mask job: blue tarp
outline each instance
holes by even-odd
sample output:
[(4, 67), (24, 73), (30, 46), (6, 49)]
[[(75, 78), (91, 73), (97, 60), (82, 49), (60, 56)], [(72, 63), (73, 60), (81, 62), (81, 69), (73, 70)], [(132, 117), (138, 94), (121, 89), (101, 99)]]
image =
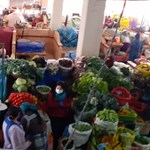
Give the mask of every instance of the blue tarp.
[(5, 100), (7, 92), (7, 77), (4, 75), (2, 75), (2, 71), (0, 69), (0, 100), (3, 100), (1, 99)]
[(78, 34), (73, 28), (69, 27), (67, 28), (62, 28), (58, 29), (59, 35), (60, 33), (60, 37), (61, 43), (62, 43), (64, 47), (76, 47), (77, 45), (78, 38)]
[(38, 41), (33, 41), (25, 39), (21, 39), (17, 40), (17, 46), (16, 51), (19, 52), (43, 52), (44, 51), (45, 43), (46, 42)]

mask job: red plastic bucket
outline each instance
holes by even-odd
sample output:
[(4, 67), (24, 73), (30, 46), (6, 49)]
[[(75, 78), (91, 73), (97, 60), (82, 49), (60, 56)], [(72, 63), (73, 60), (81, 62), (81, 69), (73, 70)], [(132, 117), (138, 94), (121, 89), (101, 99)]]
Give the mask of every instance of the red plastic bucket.
[(120, 105), (125, 105), (125, 104), (130, 102), (132, 97), (130, 92), (125, 88), (121, 86), (119, 86), (115, 88), (111, 91), (111, 93), (118, 101)]

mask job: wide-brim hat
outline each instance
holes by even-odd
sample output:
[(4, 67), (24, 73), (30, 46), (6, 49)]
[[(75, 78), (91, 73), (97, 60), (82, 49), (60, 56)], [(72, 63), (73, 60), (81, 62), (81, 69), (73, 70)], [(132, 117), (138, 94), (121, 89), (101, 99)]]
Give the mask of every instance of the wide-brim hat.
[(111, 41), (113, 37), (105, 36), (104, 38), (107, 40)]
[(128, 32), (128, 28), (127, 30), (126, 28), (121, 31), (123, 32)]
[(7, 109), (7, 105), (3, 103), (0, 102), (0, 111), (6, 110)]

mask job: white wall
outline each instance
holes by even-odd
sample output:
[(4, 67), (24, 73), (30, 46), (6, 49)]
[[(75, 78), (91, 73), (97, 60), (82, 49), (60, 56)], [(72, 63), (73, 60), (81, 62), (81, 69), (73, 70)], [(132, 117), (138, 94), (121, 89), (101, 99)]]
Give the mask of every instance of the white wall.
[(71, 16), (73, 12), (74, 13), (79, 13), (81, 16), (83, 4), (83, 0), (64, 0), (63, 9), (63, 14), (61, 15), (66, 16), (67, 15)]

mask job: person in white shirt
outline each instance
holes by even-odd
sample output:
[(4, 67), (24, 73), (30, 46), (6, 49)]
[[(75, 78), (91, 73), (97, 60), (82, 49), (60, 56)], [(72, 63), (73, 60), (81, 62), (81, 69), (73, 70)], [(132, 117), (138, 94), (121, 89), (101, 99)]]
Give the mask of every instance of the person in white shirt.
[(10, 106), (10, 108), (8, 110), (7, 114), (8, 116), (4, 119), (2, 127), (3, 132), (4, 136), (4, 144), (3, 148), (5, 149), (22, 150), (26, 150), (31, 144), (31, 142), (30, 141), (26, 141), (25, 138), (25, 133), (22, 126), (19, 124), (18, 119), (20, 110), (19, 108), (14, 106)]

